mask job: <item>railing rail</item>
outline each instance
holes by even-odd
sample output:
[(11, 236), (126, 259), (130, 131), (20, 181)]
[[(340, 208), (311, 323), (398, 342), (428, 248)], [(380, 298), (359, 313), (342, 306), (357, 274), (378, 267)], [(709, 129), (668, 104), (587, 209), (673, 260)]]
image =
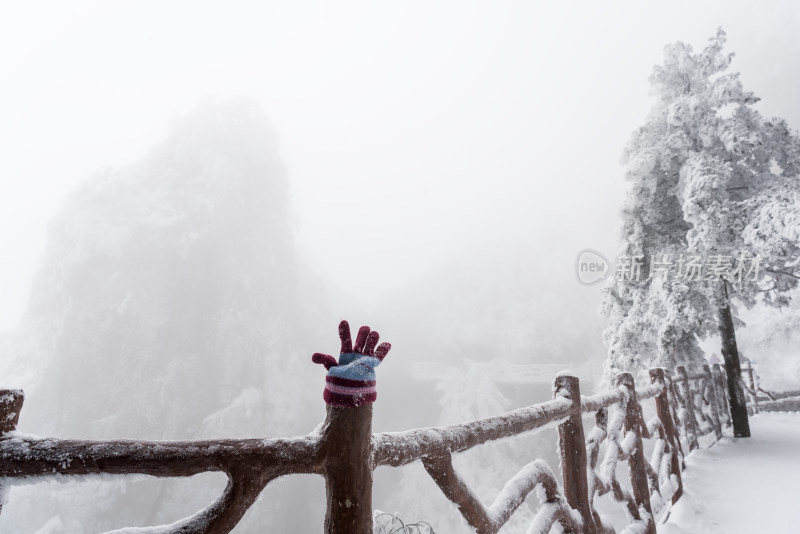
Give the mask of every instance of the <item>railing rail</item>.
[(516, 435), (554, 423), (560, 422), (569, 417), (573, 410), (572, 403), (565, 398), (557, 398), (546, 402), (508, 412), (500, 415), (453, 426), (420, 428), (401, 432), (387, 432), (372, 435), (375, 452), (375, 465), (400, 466), (425, 457), (443, 456), (457, 452), (462, 452), (486, 442)]
[[(707, 435), (719, 439), (731, 422), (724, 369), (717, 365), (690, 375), (680, 366), (673, 377), (660, 368), (650, 369), (650, 383), (637, 388), (630, 373), (619, 374), (615, 388), (592, 396), (581, 396), (578, 378), (562, 373), (554, 379), (554, 399), (492, 417), (457, 425), (416, 429), (400, 432), (371, 433), (372, 404), (346, 408), (327, 407), (326, 421), (312, 434), (291, 438), (186, 441), (72, 440), (30, 437), (15, 431), (25, 395), (19, 390), (0, 390), (0, 487), (13, 479), (52, 475), (145, 474), (161, 477), (185, 477), (209, 471), (225, 472), (229, 480), (222, 496), (207, 508), (173, 524), (152, 528), (151, 533), (216, 534), (230, 532), (269, 482), (283, 475), (305, 473), (318, 474), (326, 478), (327, 500), (325, 533), (367, 534), (372, 531), (372, 473), (377, 466), (399, 466), (420, 460), (433, 480), (477, 533), (495, 533), (503, 526), (535, 487), (541, 486), (540, 503), (528, 532), (547, 532), (558, 521), (566, 532), (611, 533), (615, 528), (604, 522), (594, 503), (606, 494), (626, 512), (630, 524), (636, 524), (642, 532), (655, 533), (656, 516), (681, 496), (684, 450), (693, 451)], [(557, 424), (561, 475), (560, 481), (543, 459), (534, 459), (513, 476), (490, 505), (484, 505), (454, 469), (451, 456), (488, 442)], [(653, 398), (655, 415), (645, 421), (643, 403)], [(617, 465), (627, 462), (630, 480), (618, 480)], [(583, 415), (594, 413), (594, 425), (584, 434)], [(649, 459), (645, 458), (645, 440), (652, 445)]]

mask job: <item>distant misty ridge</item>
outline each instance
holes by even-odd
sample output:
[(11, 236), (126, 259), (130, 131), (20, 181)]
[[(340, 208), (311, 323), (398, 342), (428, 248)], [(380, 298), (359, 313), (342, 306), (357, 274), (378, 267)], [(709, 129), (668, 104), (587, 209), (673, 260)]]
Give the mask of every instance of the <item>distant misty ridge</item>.
[[(26, 408), (19, 429), (33, 434), (88, 438), (186, 439), (301, 434), (312, 424), (315, 392), (306, 382), (312, 373), (299, 372), (306, 360), (297, 344), (301, 325), (314, 322), (315, 282), (305, 276), (294, 248), (289, 220), (287, 171), (278, 153), (277, 137), (263, 111), (248, 99), (201, 104), (193, 113), (174, 122), (169, 137), (140, 161), (122, 168), (104, 170), (82, 184), (68, 199), (50, 226), (45, 256), (32, 288), (29, 305), (21, 327), (0, 341), (0, 365), (5, 381), (26, 390)], [(135, 482), (129, 478), (67, 487), (30, 486), (0, 518), (0, 531), (32, 532), (56, 515), (67, 532), (103, 531), (128, 524), (169, 524), (178, 509), (199, 510), (218, 492), (214, 476), (195, 479)], [(278, 510), (267, 505), (253, 512), (253, 525)], [(315, 332), (305, 332), (304, 339), (315, 340)]]

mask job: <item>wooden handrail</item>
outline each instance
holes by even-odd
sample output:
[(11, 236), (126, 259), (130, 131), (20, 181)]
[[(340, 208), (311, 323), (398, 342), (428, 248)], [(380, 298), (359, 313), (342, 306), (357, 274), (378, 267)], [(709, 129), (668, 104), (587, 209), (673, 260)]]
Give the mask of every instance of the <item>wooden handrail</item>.
[(582, 411), (585, 413), (592, 412), (596, 412), (602, 409), (618, 403), (624, 398), (624, 393), (617, 388), (604, 392), (591, 396), (581, 396)]
[(311, 435), (293, 438), (185, 441), (76, 440), (33, 437), (15, 433), (0, 438), (0, 477), (26, 477), (59, 474), (64, 475), (115, 474), (140, 474), (171, 477), (186, 477), (210, 471), (232, 472), (241, 467), (278, 476), (295, 473), (319, 473), (320, 469), (313, 460), (320, 450), (320, 435)]
[(401, 432), (386, 432), (373, 435), (374, 465), (400, 466), (425, 457), (443, 457), (454, 452), (461, 452), (486, 442), (516, 435), (562, 421), (571, 415), (572, 405), (567, 399), (558, 398), (553, 400), (505, 413), (500, 415), (453, 426), (420, 428)]

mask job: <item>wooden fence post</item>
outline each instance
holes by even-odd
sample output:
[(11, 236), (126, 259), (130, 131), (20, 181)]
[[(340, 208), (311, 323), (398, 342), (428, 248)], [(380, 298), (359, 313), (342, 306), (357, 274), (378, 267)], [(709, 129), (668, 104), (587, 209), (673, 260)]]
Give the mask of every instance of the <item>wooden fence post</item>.
[(373, 476), (371, 435), (372, 413), (372, 403), (359, 406), (342, 408), (327, 406), (327, 418), (321, 430), (320, 452), (326, 486), (327, 503), (324, 530), (325, 534), (372, 534), (372, 490)]
[(680, 398), (677, 392), (676, 386), (669, 371), (665, 369), (665, 380), (668, 391), (668, 395), (669, 411), (672, 418), (675, 438), (677, 442), (678, 451), (680, 452), (681, 460), (681, 470), (685, 469), (685, 466), (683, 458), (685, 457), (680, 437), (680, 429), (681, 421), (679, 417)]
[[(687, 372), (684, 366), (679, 366), (675, 369), (679, 379), (677, 382), (681, 394), (683, 407), (686, 414), (685, 421), (686, 419), (687, 440), (689, 444), (689, 452), (700, 447), (697, 439), (697, 424), (694, 404), (693, 393)], [(681, 391), (680, 383), (682, 382), (684, 386)]]
[(568, 419), (559, 425), (559, 446), (564, 494), (570, 506), (579, 512), (583, 520), (583, 532), (587, 534), (594, 534), (596, 531), (588, 494), (586, 445), (583, 429), (579, 380), (576, 376), (559, 375), (555, 378), (554, 387), (554, 398), (564, 397), (571, 400), (573, 406), (572, 413)]
[(706, 378), (706, 387), (708, 391), (708, 401), (711, 411), (711, 417), (716, 439), (721, 439), (723, 435), (722, 431), (720, 415), (719, 413), (715, 379), (712, 375), (708, 364), (703, 364), (703, 372)]
[(652, 383), (659, 383), (663, 385), (662, 391), (655, 399), (657, 414), (662, 424), (670, 451), (671, 455), (671, 474), (676, 476), (678, 486), (672, 497), (672, 503), (675, 504), (682, 494), (683, 485), (682, 487), (681, 465), (678, 452), (680, 449), (680, 442), (671, 413), (668, 391), (669, 385), (666, 381), (666, 373), (664, 368), (652, 368), (649, 372)]
[(758, 392), (757, 392), (752, 364), (749, 359), (745, 358), (742, 364), (742, 373), (744, 374), (743, 379), (746, 379), (749, 389), (747, 393), (750, 397), (752, 402), (752, 413), (754, 414), (759, 413), (759, 409), (757, 396)]
[[(22, 390), (0, 390), (0, 437), (6, 433), (16, 430), (24, 400), (24, 394)], [(9, 489), (4, 487), (0, 481), (0, 514), (3, 507), (7, 502)]]
[(21, 390), (0, 390), (0, 435), (16, 430), (24, 400), (24, 392)]
[(634, 445), (635, 449), (628, 458), (628, 462), (633, 495), (636, 506), (646, 511), (648, 519), (645, 534), (657, 534), (650, 501), (650, 494), (641, 435), (640, 424), (642, 420), (640, 415), (641, 411), (635, 389), (634, 377), (629, 373), (622, 373), (616, 376), (616, 387), (624, 386), (628, 389), (629, 396), (626, 406), (624, 425), (625, 432), (633, 432), (635, 437)]
[(719, 393), (720, 411), (725, 418), (728, 425), (732, 425), (726, 385), (726, 381), (724, 368), (722, 364), (714, 364), (712, 371), (714, 374), (717, 385), (717, 389)]

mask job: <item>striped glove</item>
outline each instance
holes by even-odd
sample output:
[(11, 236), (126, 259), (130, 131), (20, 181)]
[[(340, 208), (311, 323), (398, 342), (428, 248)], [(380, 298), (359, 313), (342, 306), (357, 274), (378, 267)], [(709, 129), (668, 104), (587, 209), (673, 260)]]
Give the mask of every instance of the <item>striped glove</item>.
[(389, 352), (391, 345), (385, 342), (376, 347), (379, 337), (378, 331), (370, 331), (369, 326), (362, 326), (359, 330), (354, 347), (352, 344), (349, 323), (343, 319), (339, 326), (339, 334), (341, 341), (341, 351), (338, 363), (335, 358), (327, 354), (315, 353), (312, 357), (312, 362), (324, 365), (328, 371), (323, 398), (328, 405), (341, 408), (357, 406), (374, 402), (377, 398), (375, 369)]

